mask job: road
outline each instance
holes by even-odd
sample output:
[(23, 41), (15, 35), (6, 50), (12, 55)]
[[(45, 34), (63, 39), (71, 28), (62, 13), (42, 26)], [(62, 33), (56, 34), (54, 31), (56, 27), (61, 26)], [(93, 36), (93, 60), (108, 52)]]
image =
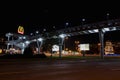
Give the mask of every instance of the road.
[(98, 61), (90, 60), (92, 61), (84, 60), (56, 60), (42, 61), (37, 59), (35, 60), (29, 60), (23, 59), (24, 60), (11, 59), (3, 60), (5, 59), (1, 60), (0, 61), (0, 80), (120, 80), (120, 61)]

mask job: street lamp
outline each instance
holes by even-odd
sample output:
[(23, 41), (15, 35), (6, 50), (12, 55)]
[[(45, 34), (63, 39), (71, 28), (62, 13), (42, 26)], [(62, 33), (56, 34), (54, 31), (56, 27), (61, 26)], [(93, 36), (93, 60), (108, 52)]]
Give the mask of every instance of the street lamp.
[(14, 35), (12, 33), (8, 33), (7, 32), (6, 37), (8, 37), (7, 47), (7, 51), (9, 48), (9, 44), (10, 46), (9, 40), (10, 42), (10, 37)]
[(109, 15), (111, 14), (108, 13), (106, 14), (107, 22), (108, 27), (110, 24), (109, 19)]
[(85, 18), (82, 19), (82, 24), (81, 24), (83, 29), (85, 29), (85, 27), (83, 27), (83, 26), (85, 22)]
[(106, 16), (107, 14), (107, 22), (109, 19), (109, 15), (111, 14), (107, 13)]
[(40, 33), (38, 32), (40, 31), (36, 31), (36, 34)]
[(85, 21), (85, 18), (83, 18), (82, 21), (82, 27)]
[[(41, 38), (36, 38), (36, 40), (38, 48), (38, 54), (40, 54), (40, 47), (41, 49), (43, 39), (40, 37)], [(38, 35), (39, 31), (34, 32), (37, 34), (35, 35)], [(37, 37), (38, 36), (36, 36), (36, 37)], [(39, 43), (40, 42), (42, 43)]]
[(67, 22), (66, 21), (65, 26), (68, 26), (70, 24)]
[(82, 20), (84, 23), (85, 19), (85, 18), (83, 18)]
[[(38, 38), (37, 40), (38, 50), (38, 55), (40, 53), (40, 49), (42, 45), (43, 39), (42, 38)], [(41, 42), (40, 44), (38, 43)]]
[[(65, 47), (67, 46), (65, 45), (66, 43), (65, 39), (69, 39), (68, 38), (64, 33), (64, 51), (67, 49)], [(66, 29), (69, 25), (68, 21), (67, 23), (66, 21), (65, 26), (64, 32), (67, 32), (65, 31)]]

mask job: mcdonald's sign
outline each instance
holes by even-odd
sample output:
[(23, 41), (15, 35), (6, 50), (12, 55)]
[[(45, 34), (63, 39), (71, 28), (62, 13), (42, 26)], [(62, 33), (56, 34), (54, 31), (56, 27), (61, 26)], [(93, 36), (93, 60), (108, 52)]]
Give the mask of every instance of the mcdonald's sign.
[(23, 34), (24, 34), (24, 30), (23, 26), (19, 26), (18, 29), (18, 33)]

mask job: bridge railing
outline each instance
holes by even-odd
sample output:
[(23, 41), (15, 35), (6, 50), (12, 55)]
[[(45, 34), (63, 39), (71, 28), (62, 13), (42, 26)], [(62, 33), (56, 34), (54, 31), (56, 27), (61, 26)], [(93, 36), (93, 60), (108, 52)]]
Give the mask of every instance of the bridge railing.
[(111, 19), (113, 20), (103, 21), (96, 23), (94, 23), (86, 24), (78, 26), (70, 27), (63, 29), (62, 29), (56, 31), (60, 34), (61, 33), (69, 33), (74, 32), (87, 30), (94, 29), (98, 29), (108, 27), (120, 26), (120, 19)]

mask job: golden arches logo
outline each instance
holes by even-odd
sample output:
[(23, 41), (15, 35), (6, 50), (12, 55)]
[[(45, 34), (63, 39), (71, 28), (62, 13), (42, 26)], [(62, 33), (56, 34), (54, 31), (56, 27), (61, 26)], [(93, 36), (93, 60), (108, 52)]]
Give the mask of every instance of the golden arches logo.
[(18, 33), (23, 34), (24, 34), (24, 30), (23, 26), (19, 26), (18, 29)]

